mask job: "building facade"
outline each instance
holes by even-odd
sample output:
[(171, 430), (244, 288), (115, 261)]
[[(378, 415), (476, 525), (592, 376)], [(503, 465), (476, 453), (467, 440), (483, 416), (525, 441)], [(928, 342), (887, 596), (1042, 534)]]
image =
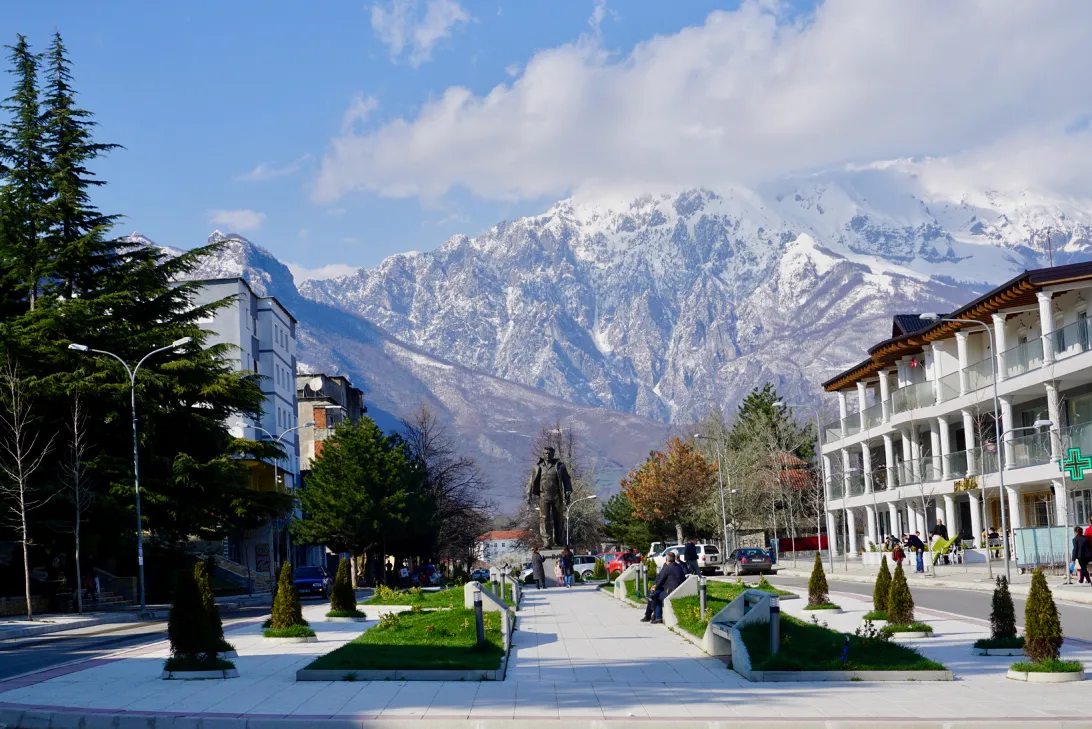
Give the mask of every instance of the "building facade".
[(530, 532), (519, 530), (499, 530), (485, 533), (477, 538), (474, 548), (474, 555), (477, 561), (489, 564), (494, 564), (509, 556), (514, 556), (527, 550), (527, 541), (531, 536)]
[[(232, 303), (199, 324), (214, 333), (206, 344), (227, 344), (232, 346), (226, 357), (237, 369), (260, 374), (264, 398), (261, 419), (255, 420), (238, 413), (231, 414), (227, 420), (230, 431), (237, 437), (258, 440), (280, 438), (286, 454), (281, 460), (253, 460), (247, 462), (253, 489), (263, 491), (277, 490), (292, 493), (299, 485), (300, 462), (299, 431), (292, 431), (298, 424), (295, 378), (296, 358), (296, 319), (276, 298), (257, 296), (242, 277), (197, 281), (200, 286), (194, 302), (198, 306), (230, 298)], [(292, 551), (286, 519), (277, 519), (258, 528), (230, 535), (225, 542), (224, 558), (257, 576), (256, 581), (261, 588), (271, 585), (275, 571)]]
[[(839, 550), (862, 551), (890, 534), (920, 532), (925, 541), (939, 519), (952, 537), (957, 533), (980, 547), (983, 529), (1002, 528), (1002, 508), (1009, 529), (1087, 524), (1092, 513), (1092, 489), (1085, 486), (1082, 468), (1063, 470), (1060, 461), (1069, 459), (1070, 448), (1092, 456), (1092, 330), (1087, 313), (1092, 296), (1092, 263), (1027, 271), (951, 314), (894, 317), (892, 337), (870, 348), (869, 358), (823, 384), (826, 391), (838, 395), (838, 417), (822, 428), (822, 453), (827, 503), (827, 527)], [(995, 388), (1000, 429), (995, 424)]]

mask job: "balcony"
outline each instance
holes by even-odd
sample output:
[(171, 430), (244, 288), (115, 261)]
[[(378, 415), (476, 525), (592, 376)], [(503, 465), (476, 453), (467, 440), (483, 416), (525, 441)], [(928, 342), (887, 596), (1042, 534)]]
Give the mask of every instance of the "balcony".
[(1014, 377), (1029, 371), (1037, 369), (1043, 365), (1043, 344), (1041, 338), (1035, 338), (1007, 350), (1003, 354), (1003, 358), (1007, 377)]
[(1006, 468), (1020, 468), (1046, 464), (1052, 462), (1051, 447), (1051, 439), (1049, 431), (1041, 433), (1034, 433), (1017, 438), (1009, 439), (1006, 444)]
[(928, 406), (935, 404), (935, 396), (932, 381), (926, 381), (901, 388), (894, 391), (891, 398), (891, 409), (892, 415)]
[(864, 475), (858, 472), (848, 473), (849, 496), (859, 496), (865, 494), (865, 486)]
[(870, 407), (860, 413), (861, 429), (867, 429), (878, 426), (882, 423), (883, 403), (878, 403)]

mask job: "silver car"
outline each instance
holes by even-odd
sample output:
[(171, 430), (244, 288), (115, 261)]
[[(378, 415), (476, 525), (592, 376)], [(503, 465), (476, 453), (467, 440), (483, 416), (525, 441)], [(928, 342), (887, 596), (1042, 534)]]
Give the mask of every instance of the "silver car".
[[(594, 555), (573, 555), (574, 567), (574, 574), (579, 575), (582, 580), (586, 580), (591, 577), (594, 569), (595, 559)], [(525, 563), (518, 579), (525, 584), (534, 584), (534, 578), (530, 563)], [(553, 578), (552, 572), (546, 575), (548, 580)]]

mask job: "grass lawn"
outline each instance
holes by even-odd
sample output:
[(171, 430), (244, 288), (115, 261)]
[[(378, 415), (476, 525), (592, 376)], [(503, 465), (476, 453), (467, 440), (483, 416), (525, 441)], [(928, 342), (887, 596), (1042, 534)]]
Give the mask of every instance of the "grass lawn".
[(413, 614), (403, 613), (392, 621), (384, 621), (364, 633), (353, 641), (314, 661), (307, 668), (312, 669), (357, 670), (384, 669), (480, 669), (493, 670), (498, 668), (504, 654), (499, 613), (485, 613), (487, 644), (481, 649), (476, 648), (476, 633), (474, 612), (460, 608), (449, 611)]
[(976, 640), (973, 647), (981, 649), (1023, 649), (1025, 644), (1025, 640), (1024, 636), (1016, 636), (1009, 638), (988, 638)]
[(943, 665), (926, 658), (911, 648), (892, 642), (875, 639), (862, 639), (849, 634), (849, 648), (844, 664), (841, 658), (847, 635), (782, 614), (781, 619), (781, 650), (772, 657), (769, 652), (769, 626), (765, 624), (748, 625), (740, 631), (750, 657), (753, 670), (815, 671), (822, 670), (945, 670)]
[[(389, 591), (382, 594), (378, 592), (363, 605), (419, 605), (425, 609), (454, 608), (463, 609), (463, 598), (464, 594), (462, 588), (453, 588), (436, 591), (421, 591), (417, 590), (403, 591)], [(509, 606), (514, 606), (511, 590), (506, 590), (505, 601)]]
[(613, 593), (614, 591), (614, 587), (613, 583), (607, 582), (609, 583), (604, 583), (601, 587), (602, 590), (608, 591)]
[(1016, 662), (1011, 665), (1011, 669), (1018, 672), (1039, 673), (1056, 673), (1075, 672), (1079, 671), (1083, 668), (1083, 664), (1079, 661), (1073, 660), (1049, 659), (1040, 663), (1025, 661)]
[(700, 603), (698, 595), (673, 600), (672, 603), (681, 628), (698, 637), (704, 636), (709, 617), (713, 616), (747, 589), (756, 589), (782, 596), (796, 594), (791, 592), (775, 588), (768, 583), (755, 585), (736, 582), (714, 581), (707, 581), (707, 619), (702, 620), (700, 616)]

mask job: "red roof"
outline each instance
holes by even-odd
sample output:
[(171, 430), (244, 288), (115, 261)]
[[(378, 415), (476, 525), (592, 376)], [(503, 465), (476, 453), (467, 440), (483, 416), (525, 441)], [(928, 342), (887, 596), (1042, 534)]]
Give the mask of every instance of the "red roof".
[(501, 530), (497, 531), (490, 531), (478, 537), (478, 541), (520, 540), (529, 537), (531, 533), (524, 530)]

